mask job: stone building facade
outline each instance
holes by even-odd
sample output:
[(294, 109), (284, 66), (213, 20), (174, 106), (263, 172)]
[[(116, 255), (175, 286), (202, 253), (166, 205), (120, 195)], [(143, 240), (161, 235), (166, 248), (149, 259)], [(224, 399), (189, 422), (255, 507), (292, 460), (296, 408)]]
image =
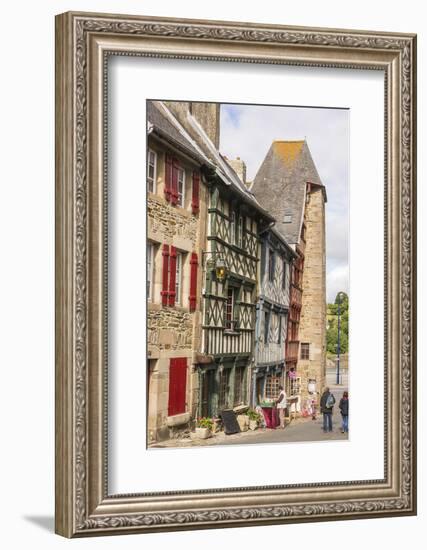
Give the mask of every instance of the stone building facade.
[(194, 351), (200, 344), (201, 329), (200, 292), (202, 281), (200, 265), (201, 251), (206, 239), (205, 228), (207, 191), (201, 173), (202, 159), (198, 152), (182, 134), (180, 124), (164, 104), (157, 102), (148, 102), (147, 109), (148, 133), (147, 164), (147, 337), (148, 351), (147, 377), (148, 399), (148, 443), (166, 439), (191, 426), (198, 390), (198, 378), (194, 373)]

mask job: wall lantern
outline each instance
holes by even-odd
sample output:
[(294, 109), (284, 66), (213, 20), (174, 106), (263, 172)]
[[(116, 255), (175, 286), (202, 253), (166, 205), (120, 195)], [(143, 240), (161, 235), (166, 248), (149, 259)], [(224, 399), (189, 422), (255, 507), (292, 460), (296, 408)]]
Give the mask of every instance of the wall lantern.
[(218, 251), (206, 251), (202, 253), (204, 258), (211, 255), (211, 259), (207, 260), (205, 265), (207, 271), (213, 271), (215, 275), (215, 279), (220, 283), (224, 283), (228, 275), (228, 270), (227, 265), (223, 258), (221, 257), (223, 253)]
[(222, 259), (218, 259), (215, 266), (215, 275), (218, 282), (223, 283), (225, 280), (227, 276), (227, 268), (225, 263)]

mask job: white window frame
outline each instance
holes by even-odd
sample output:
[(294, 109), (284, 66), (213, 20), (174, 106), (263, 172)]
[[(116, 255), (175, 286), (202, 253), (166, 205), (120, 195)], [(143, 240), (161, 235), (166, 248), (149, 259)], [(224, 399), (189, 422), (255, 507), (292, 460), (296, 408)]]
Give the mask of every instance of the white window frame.
[[(184, 168), (182, 167), (178, 167), (177, 184), (177, 192), (178, 194), (177, 205), (183, 208), (184, 208), (185, 204), (185, 189), (186, 173)], [(180, 181), (182, 181), (182, 190), (180, 193)], [(180, 180), (180, 175), (182, 172), (182, 180)]]
[(175, 305), (181, 305), (182, 301), (182, 295), (181, 297), (182, 289), (182, 278), (183, 258), (183, 254), (180, 252), (176, 252), (176, 262), (175, 285)]
[(153, 300), (153, 292), (154, 258), (154, 244), (148, 240), (147, 245), (147, 301), (152, 302)]
[[(311, 349), (310, 342), (301, 342), (300, 345), (300, 359), (303, 360), (310, 360), (311, 356)], [(303, 349), (306, 350), (308, 350), (308, 357), (303, 357)], [(303, 346), (308, 346), (308, 348), (303, 348)], [(304, 354), (305, 356), (305, 353)]]
[[(147, 158), (147, 191), (151, 193), (156, 193), (157, 171), (157, 154), (154, 150), (150, 149), (148, 149)], [(150, 163), (150, 159), (151, 155), (154, 155), (154, 164), (152, 164), (153, 168), (153, 178), (151, 179), (149, 175), (150, 168), (151, 164)], [(150, 188), (150, 183), (151, 181), (152, 189), (150, 189)]]

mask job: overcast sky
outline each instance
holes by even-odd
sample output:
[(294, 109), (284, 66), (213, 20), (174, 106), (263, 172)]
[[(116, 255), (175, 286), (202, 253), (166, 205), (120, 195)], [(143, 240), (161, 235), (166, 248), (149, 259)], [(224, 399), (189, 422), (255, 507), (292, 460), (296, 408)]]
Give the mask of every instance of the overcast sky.
[(327, 302), (333, 302), (338, 291), (348, 292), (349, 280), (348, 250), (349, 205), (349, 111), (340, 109), (230, 105), (222, 104), (221, 109), (220, 151), (229, 158), (239, 157), (247, 163), (247, 180), (253, 180), (273, 140), (295, 140), (306, 139), (321, 180), (327, 190), (326, 220)]

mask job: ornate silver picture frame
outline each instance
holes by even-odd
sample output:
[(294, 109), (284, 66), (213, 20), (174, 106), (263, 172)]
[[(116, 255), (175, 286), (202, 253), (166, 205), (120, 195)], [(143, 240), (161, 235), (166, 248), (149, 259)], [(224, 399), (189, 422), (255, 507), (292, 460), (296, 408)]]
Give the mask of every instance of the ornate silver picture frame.
[[(407, 34), (295, 27), (69, 12), (56, 17), (56, 510), (56, 533), (66, 537), (214, 528), (406, 515), (416, 514), (416, 119), (416, 35)], [(140, 493), (118, 495), (108, 493), (108, 441), (106, 272), (107, 268), (106, 220), (108, 57), (131, 56), (261, 64), (373, 70), (384, 72), (385, 261), (384, 270), (385, 291), (384, 440), (384, 478), (355, 481)]]

